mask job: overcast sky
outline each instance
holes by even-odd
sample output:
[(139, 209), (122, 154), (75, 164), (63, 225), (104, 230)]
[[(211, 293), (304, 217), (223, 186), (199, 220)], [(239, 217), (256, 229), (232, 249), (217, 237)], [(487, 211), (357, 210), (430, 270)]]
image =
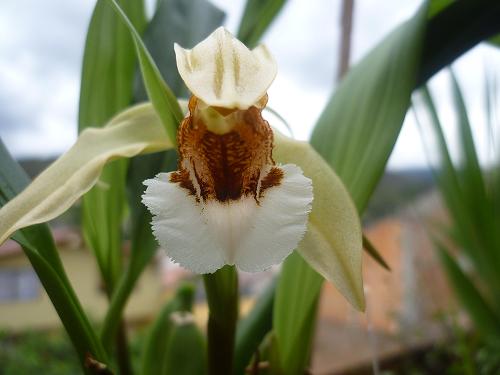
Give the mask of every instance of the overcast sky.
[[(0, 136), (16, 157), (56, 155), (67, 150), (75, 140), (81, 62), (86, 30), (95, 1), (84, 0), (76, 1), (58, 0), (1, 0), (0, 5)], [(269, 92), (269, 105), (278, 112), (289, 122), (297, 138), (307, 139), (317, 118), (334, 88), (334, 76), (337, 66), (340, 0), (290, 0), (263, 40), (278, 60), (279, 73)], [(356, 0), (353, 36), (353, 62), (357, 61), (389, 31), (412, 14), (420, 4), (421, 0)], [(455, 65), (472, 111), (478, 139), (485, 138), (483, 112), (484, 66), (500, 66), (500, 50), (481, 45), (461, 58)], [(426, 160), (414, 119), (410, 113), (407, 118), (403, 131), (389, 163), (390, 168), (422, 167), (426, 165)], [(447, 92), (447, 74), (440, 74), (431, 83), (439, 99), (440, 114), (447, 125), (447, 132), (450, 139), (454, 138), (452, 113)], [(227, 12), (226, 28), (235, 33), (244, 4), (244, 0), (213, 0), (215, 4)]]

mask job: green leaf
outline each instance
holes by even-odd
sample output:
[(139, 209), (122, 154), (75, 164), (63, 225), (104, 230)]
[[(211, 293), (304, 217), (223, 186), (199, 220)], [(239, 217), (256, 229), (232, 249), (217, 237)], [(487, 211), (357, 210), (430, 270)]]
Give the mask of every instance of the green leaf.
[(207, 330), (208, 342), (208, 360), (209, 374), (213, 375), (220, 374), (231, 374), (233, 367), (236, 324), (238, 315), (238, 277), (237, 272), (234, 266), (227, 265), (214, 273), (203, 275), (205, 288), (209, 310), (209, 317)]
[(105, 128), (89, 128), (83, 131), (74, 146), (39, 175), (26, 189), (0, 209), (0, 243), (2, 243), (17, 230), (31, 225), (48, 221), (58, 216), (68, 209), (72, 204), (95, 184), (103, 167), (108, 161), (121, 157), (130, 157), (141, 153), (145, 153), (168, 149), (174, 146), (170, 143), (158, 116), (153, 111), (149, 104), (132, 107), (113, 118)]
[(445, 269), (456, 295), (467, 310), (471, 317), (475, 326), (485, 337), (497, 340), (500, 336), (500, 316), (496, 313), (474, 285), (466, 274), (462, 270), (455, 260), (449, 254), (441, 244), (438, 244), (440, 259)]
[[(79, 132), (90, 126), (97, 127), (103, 126), (115, 114), (129, 105), (131, 101), (136, 61), (133, 41), (130, 37), (126, 28), (115, 15), (111, 6), (103, 1), (98, 1), (95, 7), (88, 30), (83, 61), (79, 111)], [(121, 229), (125, 206), (125, 175), (127, 164), (124, 159), (105, 166), (100, 177), (100, 184), (89, 191), (84, 197), (82, 206), (83, 216), (83, 231), (87, 242), (96, 255), (101, 274), (106, 284), (108, 294), (112, 290), (117, 279), (121, 272), (122, 264)], [(121, 4), (137, 28), (142, 30), (146, 23), (143, 0), (120, 0)]]
[(383, 173), (387, 161), (396, 141), (410, 102), (410, 97), (415, 85), (426, 22), (426, 10), (424, 6), (414, 17), (397, 28), (356, 65), (352, 68), (331, 98), (316, 125), (311, 138), (311, 144), (335, 170), (347, 187), (360, 212), (364, 209), (378, 181)]
[(122, 271), (122, 255), (121, 230), (125, 208), (125, 174), (127, 166), (127, 160), (117, 160), (105, 165), (99, 179), (99, 183), (84, 195), (82, 205), (82, 227), (85, 239), (95, 254), (101, 275), (105, 283), (107, 293), (111, 293), (114, 289), (116, 282)]
[[(387, 161), (401, 128), (418, 72), (423, 37), (425, 29), (427, 10), (424, 5), (414, 17), (396, 29), (378, 45), (350, 71), (330, 100), (322, 114), (312, 134), (311, 143), (314, 147), (333, 168), (341, 178), (351, 195), (356, 206), (360, 212), (365, 208), (367, 202), (383, 172)], [(281, 325), (280, 334), (276, 333), (277, 342), (282, 364), (290, 365), (287, 374), (301, 373), (310, 352), (310, 339), (314, 323), (314, 314), (322, 282), (321, 278), (304, 263), (298, 260), (289, 256), (282, 269), (281, 280), (277, 292), (281, 297), (275, 300), (275, 323)], [(280, 319), (286, 319), (287, 311), (294, 311), (292, 324), (280, 323)], [(290, 306), (298, 306), (295, 310), (291, 310)]]
[(134, 26), (120, 7), (115, 0), (100, 0), (103, 1), (109, 1), (113, 6), (116, 12), (127, 27), (135, 43), (137, 56), (139, 60), (143, 79), (149, 97), (163, 124), (170, 140), (175, 145), (176, 143), (176, 135), (177, 129), (183, 117), (183, 115), (176, 98), (161, 76), (161, 74), (144, 44), (140, 36)]
[(243, 319), (239, 321), (237, 328), (235, 355), (235, 359), (234, 374), (243, 374), (246, 368), (259, 345), (265, 337), (272, 329), (272, 322), (274, 297), (276, 286), (276, 280), (273, 280), (271, 283), (258, 298), (251, 310)]
[[(14, 233), (13, 239), (20, 243), (53, 304), (67, 332), (78, 355), (84, 372), (89, 375), (90, 371), (85, 366), (86, 355), (90, 355), (97, 360), (106, 363), (106, 356), (72, 288), (64, 269), (53, 240), (47, 225), (35, 225)], [(29, 179), (18, 163), (16, 163), (0, 140), (0, 206), (3, 206), (18, 193), (29, 183)]]
[[(499, 221), (498, 210), (497, 181), (495, 177), (496, 170), (482, 170), (478, 158), (464, 100), (456, 79), (452, 73), (452, 90), (454, 98), (454, 109), (458, 124), (460, 161), (454, 165), (452, 161), (439, 119), (431, 96), (427, 89), (422, 90), (422, 96), (424, 100), (424, 108), (430, 115), (433, 132), (438, 141), (437, 145), (440, 156), (439, 169), (435, 174), (443, 199), (450, 214), (450, 229), (445, 231), (445, 235), (460, 249), (462, 256), (466, 257), (473, 266), (478, 280), (483, 287), (484, 295), (499, 306), (497, 302), (500, 295), (498, 269), (500, 265), (500, 256), (497, 250), (500, 239), (497, 228)], [(486, 110), (491, 109), (491, 103), (486, 102)]]
[(238, 31), (237, 38), (250, 48), (256, 47), (258, 42), (286, 3), (286, 0), (247, 0)]
[(500, 33), (500, 24), (498, 20), (500, 16), (500, 2), (493, 0), (459, 1), (455, 0), (432, 17), (428, 21), (416, 87), (425, 84), (427, 80), (444, 67), (448, 66), (458, 57), (479, 43)]
[(293, 253), (284, 261), (283, 268), (287, 270), (280, 275), (275, 299), (273, 323), (276, 349), (279, 355), (280, 362), (278, 366), (284, 375), (301, 375), (308, 366), (310, 358), (310, 349), (312, 341), (319, 296), (323, 281), (322, 277), (311, 268), (305, 262), (297, 253)]
[(142, 358), (141, 375), (155, 375), (164, 373), (163, 369), (167, 367), (167, 359), (166, 355), (172, 328), (172, 322), (170, 318), (172, 313), (181, 311), (186, 312), (191, 311), (195, 292), (194, 286), (190, 284), (184, 284), (177, 289), (176, 294), (163, 308), (149, 331), (145, 343)]
[[(175, 170), (177, 165), (177, 158), (174, 150), (168, 150), (167, 157), (162, 153), (138, 156), (138, 158), (147, 158), (149, 164), (142, 167), (144, 168), (130, 168), (128, 178), (129, 186), (129, 199), (131, 211), (131, 254), (128, 266), (125, 272), (118, 282), (115, 293), (113, 293), (108, 310), (105, 317), (101, 333), (101, 339), (105, 348), (110, 348), (114, 337), (119, 327), (120, 319), (122, 312), (135, 285), (143, 270), (151, 260), (157, 250), (158, 244), (152, 233), (150, 224), (151, 220), (151, 215), (144, 207), (140, 200), (144, 188), (143, 181), (151, 176), (150, 170), (155, 167), (159, 170), (168, 171)], [(143, 166), (142, 160), (136, 158), (131, 160), (131, 167), (138, 163)], [(150, 110), (153, 110), (150, 105)]]
[(442, 11), (456, 0), (430, 0), (429, 3), (428, 17), (431, 18)]
[[(90, 126), (94, 127), (102, 126), (109, 121), (112, 116), (130, 104), (132, 99), (133, 80), (136, 64), (134, 45), (127, 29), (121, 22), (114, 12), (112, 7), (105, 1), (101, 0), (96, 3), (87, 34), (83, 60), (79, 110), (79, 132)], [(119, 0), (122, 7), (138, 30), (142, 31), (146, 24), (143, 0)]]
[(385, 260), (379, 252), (371, 242), (364, 234), (363, 237), (363, 247), (366, 251), (377, 263), (388, 271), (392, 271), (391, 270), (389, 266), (386, 262)]
[(498, 47), (499, 45), (500, 47), (500, 34), (490, 39), (489, 40), (488, 42), (493, 45)]

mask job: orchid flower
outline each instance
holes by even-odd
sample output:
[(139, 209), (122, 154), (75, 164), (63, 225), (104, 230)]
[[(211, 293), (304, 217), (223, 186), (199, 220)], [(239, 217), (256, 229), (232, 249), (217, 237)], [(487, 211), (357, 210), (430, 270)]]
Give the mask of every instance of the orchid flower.
[[(358, 309), (363, 309), (364, 301), (361, 272), (362, 239), (360, 222), (355, 206), (338, 176), (307, 142), (293, 140), (272, 129), (262, 116), (267, 100), (267, 90), (276, 75), (276, 63), (263, 45), (251, 51), (221, 27), (190, 51), (175, 45), (179, 72), (193, 95), (189, 102), (188, 111), (178, 130), (179, 165), (176, 172), (160, 174), (144, 183), (148, 186), (142, 199), (153, 215), (153, 230), (160, 244), (175, 261), (197, 273), (211, 273), (226, 264), (234, 264), (245, 271), (260, 271), (280, 262), (295, 249), (325, 279), (334, 283), (342, 294)], [(111, 160), (170, 149), (175, 147), (170, 130), (158, 110), (170, 111), (159, 103), (135, 105), (118, 114), (102, 128), (88, 128), (81, 133), (75, 145), (38, 176), (29, 186), (0, 209), (0, 245), (17, 230), (53, 219), (64, 212), (91, 188), (106, 189), (106, 184), (97, 184), (102, 168)]]
[(294, 164), (278, 165), (273, 160), (273, 130), (261, 115), (268, 99), (266, 91), (274, 79), (277, 70), (275, 61), (263, 45), (251, 51), (221, 26), (191, 50), (186, 50), (175, 44), (178, 71), (193, 95), (189, 102), (189, 112), (178, 129), (179, 170), (169, 173), (161, 173), (154, 178), (144, 182), (147, 188), (142, 200), (153, 214), (152, 229), (159, 243), (174, 261), (196, 273), (212, 273), (226, 264), (235, 265), (243, 271), (257, 272), (279, 263), (293, 251), (304, 235), (313, 198), (311, 180), (303, 175), (302, 170)]

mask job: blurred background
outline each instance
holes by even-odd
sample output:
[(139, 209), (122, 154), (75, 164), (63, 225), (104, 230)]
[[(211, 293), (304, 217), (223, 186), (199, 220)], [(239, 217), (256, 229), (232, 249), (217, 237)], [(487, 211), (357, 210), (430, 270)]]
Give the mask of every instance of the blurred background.
[[(364, 316), (352, 310), (330, 284), (324, 286), (312, 368), (314, 374), (388, 373), (413, 374), (476, 373), (464, 371), (444, 372), (442, 362), (474, 360), (477, 345), (469, 320), (456, 303), (440, 264), (428, 228), (450, 222), (429, 165), (436, 165), (439, 155), (426, 118), (422, 119), (420, 131), (414, 112), (410, 110), (384, 176), (363, 219), (366, 235), (391, 267), (390, 273), (367, 256), (363, 265), (368, 310)], [(54, 0), (43, 2), (32, 0), (3, 0), (0, 4), (0, 138), (32, 177), (73, 144), (77, 135), (77, 117), (81, 67), (86, 31), (95, 2)], [(290, 0), (262, 39), (278, 61), (279, 73), (269, 92), (269, 106), (290, 125), (294, 137), (307, 141), (317, 119), (338, 82), (342, 29), (342, 0)], [(58, 334), (59, 320), (19, 247), (11, 241), (0, 247), (0, 343), (0, 374), (28, 374), (44, 358), (53, 358), (59, 365), (45, 369), (47, 374), (66, 374), (78, 372), (76, 362), (63, 334)], [(491, 117), (484, 107), (490, 95), (485, 88), (487, 81), (498, 75), (500, 49), (483, 42), (457, 60), (453, 67), (464, 97), (480, 162), (486, 168), (492, 166), (497, 155), (492, 149)], [(100, 289), (97, 269), (74, 225), (79, 221), (78, 205), (53, 223), (54, 235), (70, 277), (86, 308), (97, 318), (105, 312), (106, 300)], [(355, 0), (352, 15), (352, 30), (350, 36), (350, 63), (354, 64), (396, 26), (412, 15), (423, 1), (417, 0)], [(180, 279), (192, 277), (160, 255), (144, 274), (127, 308), (127, 319), (138, 327), (137, 346), (141, 341), (140, 327), (157, 313), (161, 303)], [(459, 159), (460, 145), (456, 123), (459, 119), (450, 88), (450, 72), (440, 72), (432, 79), (429, 85), (452, 158)], [(251, 304), (253, 294), (272, 278), (273, 270), (266, 273), (242, 276), (241, 287), (247, 297), (242, 306), (243, 313)], [(225, 27), (235, 32), (245, 4), (243, 0), (212, 0), (226, 15)], [(206, 318), (206, 310), (201, 302), (196, 313), (201, 322)], [(281, 121), (269, 113), (269, 120), (286, 130)], [(41, 340), (37, 334), (40, 330), (52, 333)], [(147, 1), (149, 14), (153, 13), (154, 1)], [(415, 112), (424, 105), (416, 97)]]

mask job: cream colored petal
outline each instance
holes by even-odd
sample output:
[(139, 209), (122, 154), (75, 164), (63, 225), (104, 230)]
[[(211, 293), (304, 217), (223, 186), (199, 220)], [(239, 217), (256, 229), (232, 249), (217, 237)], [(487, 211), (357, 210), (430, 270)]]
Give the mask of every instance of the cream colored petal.
[(302, 168), (304, 175), (312, 179), (314, 188), (314, 200), (306, 234), (298, 246), (298, 250), (304, 259), (319, 273), (328, 280), (332, 282), (353, 306), (360, 310), (364, 309), (364, 297), (361, 267), (362, 263), (362, 235), (359, 217), (349, 194), (339, 178), (329, 166), (308, 143), (294, 140), (284, 136), (275, 130), (275, 147), (273, 154), (276, 161), (284, 163), (294, 163)]
[(25, 189), (17, 196), (0, 209), (0, 245), (17, 230), (32, 225), (48, 221), (60, 215), (95, 184), (103, 167), (108, 161), (122, 157), (131, 157), (141, 153), (154, 152), (172, 147), (161, 121), (150, 104), (142, 104), (127, 109), (116, 116), (103, 128), (88, 128), (81, 133), (77, 141), (70, 149), (47, 168)]
[(190, 50), (184, 49), (178, 45), (174, 45), (178, 70), (182, 78), (192, 93), (208, 105), (229, 108), (247, 109), (258, 101), (266, 92), (277, 74), (277, 66), (272, 56), (265, 46), (260, 46), (251, 51), (242, 43), (234, 37), (224, 28), (220, 27), (213, 32), (210, 36)]
[(205, 217), (202, 213), (202, 207), (196, 200), (194, 196), (188, 194), (187, 190), (182, 188), (177, 184), (169, 182), (171, 173), (161, 173), (154, 178), (144, 182), (147, 188), (143, 198), (143, 202), (153, 214), (152, 228), (154, 234), (160, 245), (173, 260), (182, 266), (196, 273), (210, 273), (214, 272), (226, 263), (220, 248), (211, 233)]

